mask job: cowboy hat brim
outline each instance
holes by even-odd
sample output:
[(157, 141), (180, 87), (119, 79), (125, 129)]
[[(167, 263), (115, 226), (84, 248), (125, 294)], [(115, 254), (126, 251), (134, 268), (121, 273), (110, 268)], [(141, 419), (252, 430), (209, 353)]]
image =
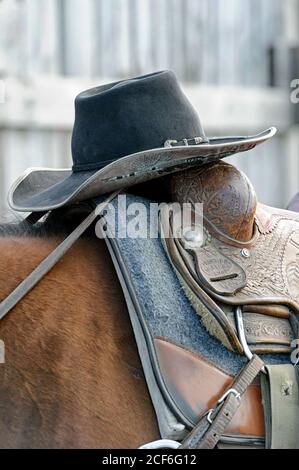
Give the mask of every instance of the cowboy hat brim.
[(98, 170), (74, 172), (70, 169), (43, 169), (33, 168), (26, 171), (13, 185), (9, 192), (8, 199), (9, 206), (14, 210), (24, 212), (32, 212), (53, 210), (61, 207), (120, 189), (129, 187), (168, 174), (222, 159), (237, 153), (247, 151), (268, 140), (276, 134), (276, 129), (273, 127), (257, 135), (246, 137), (221, 137), (210, 138), (208, 143), (196, 145), (169, 147), (148, 150), (123, 157)]

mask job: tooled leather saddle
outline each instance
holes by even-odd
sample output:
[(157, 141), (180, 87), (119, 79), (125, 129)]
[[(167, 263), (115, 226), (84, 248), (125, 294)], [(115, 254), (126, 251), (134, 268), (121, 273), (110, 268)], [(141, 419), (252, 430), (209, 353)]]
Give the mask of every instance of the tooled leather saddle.
[[(203, 226), (192, 225), (183, 228), (174, 224), (174, 212), (165, 206), (161, 207), (160, 222), (163, 245), (185, 293), (209, 333), (217, 338), (227, 349), (246, 356), (250, 362), (258, 354), (287, 355), (292, 358), (293, 366), (282, 364), (264, 367), (260, 379), (264, 411), (266, 448), (299, 447), (298, 374), (294, 349), (298, 344), (299, 320), (299, 215), (293, 212), (277, 209), (258, 203), (254, 189), (245, 175), (229, 164), (222, 162), (173, 175), (170, 184), (171, 202), (188, 203), (195, 209), (197, 202), (203, 203)], [(220, 431), (208, 431), (203, 416), (197, 427), (185, 441), (184, 445), (207, 448)], [(211, 429), (215, 425), (208, 415)], [(170, 230), (169, 236), (162, 235)]]
[[(289, 211), (275, 209), (258, 203), (254, 189), (245, 175), (229, 164), (222, 162), (191, 171), (183, 172), (173, 176), (171, 180), (171, 197), (173, 201), (181, 203), (203, 203), (203, 237), (199, 237), (194, 244), (193, 238), (202, 227), (192, 227), (184, 233), (172, 233), (164, 242), (169, 257), (180, 278), (183, 287), (192, 304), (201, 317), (209, 332), (217, 337), (226, 347), (240, 353), (250, 350), (255, 353), (291, 353), (291, 343), (298, 338), (299, 322), (299, 215)], [(166, 220), (169, 211), (161, 210), (161, 222), (162, 228), (173, 221)], [(174, 216), (170, 211), (170, 220)], [(239, 334), (244, 329), (245, 335)]]

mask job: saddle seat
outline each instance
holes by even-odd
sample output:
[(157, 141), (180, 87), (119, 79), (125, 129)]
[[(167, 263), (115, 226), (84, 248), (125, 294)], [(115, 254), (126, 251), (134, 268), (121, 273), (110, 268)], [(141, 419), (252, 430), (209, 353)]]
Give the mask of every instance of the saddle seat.
[[(173, 222), (173, 213), (165, 208), (161, 212), (161, 232), (169, 226), (171, 232), (170, 237), (164, 239), (164, 245), (187, 296), (210, 333), (215, 336), (229, 349), (243, 354), (247, 346), (255, 353), (287, 353), (291, 351), (291, 342), (298, 338), (299, 286), (299, 215), (293, 212), (276, 209), (258, 203), (254, 189), (246, 176), (232, 165), (222, 162), (205, 166), (194, 170), (176, 174), (171, 177), (170, 188), (172, 201), (181, 203), (190, 203), (194, 209), (196, 203), (203, 202), (203, 227), (187, 227), (182, 234), (181, 228), (175, 228)], [(242, 344), (239, 329), (244, 328), (246, 344)], [(202, 237), (195, 234), (203, 229)], [(190, 241), (192, 231), (194, 235)]]

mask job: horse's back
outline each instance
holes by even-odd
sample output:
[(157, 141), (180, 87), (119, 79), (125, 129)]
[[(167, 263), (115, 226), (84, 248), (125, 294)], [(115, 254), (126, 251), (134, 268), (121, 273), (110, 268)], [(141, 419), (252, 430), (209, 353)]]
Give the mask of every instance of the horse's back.
[[(141, 442), (156, 439), (158, 434), (151, 404), (144, 380), (128, 317), (124, 299), (108, 253), (102, 241), (83, 239), (76, 244), (53, 269), (0, 324), (0, 338), (5, 343), (6, 363), (0, 366), (0, 448), (103, 447), (137, 447)], [(22, 237), (0, 238), (0, 292), (3, 299), (50, 253), (60, 240), (56, 238)]]

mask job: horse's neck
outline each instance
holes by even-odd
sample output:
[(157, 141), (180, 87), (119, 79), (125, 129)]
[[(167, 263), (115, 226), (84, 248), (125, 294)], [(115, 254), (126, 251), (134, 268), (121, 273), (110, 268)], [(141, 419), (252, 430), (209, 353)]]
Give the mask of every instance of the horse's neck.
[[(111, 262), (103, 242), (83, 240), (79, 242), (21, 303), (0, 324), (0, 337), (6, 344), (6, 363), (0, 366), (0, 447), (134, 447), (158, 437), (155, 418), (144, 380), (123, 297)], [(35, 238), (1, 238), (0, 243), (0, 295), (2, 299), (56, 246), (58, 240)]]

